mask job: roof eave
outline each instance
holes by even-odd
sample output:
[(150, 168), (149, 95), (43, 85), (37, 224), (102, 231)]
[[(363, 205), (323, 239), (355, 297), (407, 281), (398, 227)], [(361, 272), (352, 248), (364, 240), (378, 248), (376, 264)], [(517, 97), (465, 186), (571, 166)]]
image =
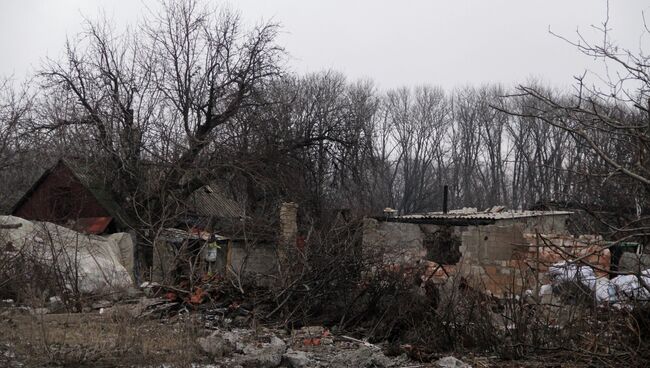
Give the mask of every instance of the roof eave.
[(496, 219), (467, 218), (411, 218), (389, 217), (383, 217), (379, 216), (374, 218), (379, 221), (400, 223), (421, 224), (439, 225), (456, 226), (465, 226), (488, 225), (496, 223)]

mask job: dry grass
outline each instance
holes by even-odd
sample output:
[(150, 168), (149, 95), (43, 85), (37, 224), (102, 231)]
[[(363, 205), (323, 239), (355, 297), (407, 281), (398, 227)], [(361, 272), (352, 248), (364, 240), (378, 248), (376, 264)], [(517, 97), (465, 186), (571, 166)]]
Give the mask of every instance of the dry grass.
[(11, 344), (20, 361), (29, 366), (55, 365), (60, 366), (113, 366), (154, 365), (188, 366), (193, 362), (200, 362), (204, 359), (196, 346), (195, 339), (200, 330), (197, 322), (190, 319), (165, 322), (149, 320), (140, 320), (129, 317), (100, 315), (96, 314), (51, 314), (38, 316), (23, 314), (14, 314), (2, 317), (0, 328), (3, 332), (0, 337), (0, 343)]

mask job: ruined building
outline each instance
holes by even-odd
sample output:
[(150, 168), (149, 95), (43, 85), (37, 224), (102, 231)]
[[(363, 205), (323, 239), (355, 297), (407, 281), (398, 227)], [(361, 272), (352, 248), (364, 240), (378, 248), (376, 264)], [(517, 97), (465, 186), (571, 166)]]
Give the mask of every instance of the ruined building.
[(502, 207), (496, 207), (483, 211), (469, 209), (398, 216), (389, 215), (366, 219), (364, 226), (363, 247), (365, 255), (386, 265), (400, 266), (406, 269), (420, 266), (426, 270), (423, 274), (423, 282), (444, 282), (453, 277), (496, 296), (519, 292), (524, 289), (534, 289), (551, 264), (578, 257), (582, 257), (605, 268), (609, 268), (609, 252), (602, 238), (590, 236), (575, 237), (568, 234), (566, 224), (572, 212), (562, 211), (507, 211)]

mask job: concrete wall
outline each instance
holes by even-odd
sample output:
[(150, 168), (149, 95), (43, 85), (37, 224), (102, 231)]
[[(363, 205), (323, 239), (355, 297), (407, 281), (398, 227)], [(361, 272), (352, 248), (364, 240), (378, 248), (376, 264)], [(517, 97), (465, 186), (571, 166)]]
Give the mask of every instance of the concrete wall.
[(278, 272), (278, 260), (275, 246), (271, 244), (258, 244), (254, 246), (247, 247), (243, 242), (232, 242), (228, 251), (228, 264), (232, 271), (239, 275), (253, 278), (261, 284), (268, 285), (269, 283)]
[(374, 219), (366, 218), (364, 221), (362, 246), (364, 258), (378, 261), (380, 260), (386, 263), (410, 263), (418, 261), (426, 256), (426, 250), (423, 246), (424, 234), (419, 225), (415, 224), (401, 223), (381, 222)]
[[(267, 284), (277, 273), (277, 258), (275, 246), (271, 244), (259, 244), (255, 246), (246, 246), (243, 241), (231, 240), (226, 244), (221, 245), (217, 252), (217, 261), (211, 264), (205, 262), (202, 254), (198, 263), (201, 272), (210, 271), (232, 276), (233, 274), (254, 279), (262, 284)], [(173, 283), (178, 277), (183, 276), (176, 273), (184, 271), (182, 262), (185, 257), (178, 255), (178, 247), (160, 239), (155, 245), (153, 257), (152, 280), (164, 284)]]
[[(385, 263), (411, 263), (426, 258), (427, 251), (423, 243), (426, 235), (440, 231), (440, 226), (378, 221), (373, 219), (365, 219), (363, 235), (363, 248), (365, 257), (380, 255)], [(461, 245), (460, 250), (464, 257), (477, 263), (491, 259), (502, 260), (509, 259), (513, 253), (512, 244), (516, 243), (521, 244), (526, 243), (521, 234), (523, 226), (510, 224), (505, 220), (503, 225), (475, 226), (460, 226), (452, 227), (452, 233), (461, 239)]]
[(638, 273), (642, 271), (650, 268), (650, 254), (640, 254), (638, 255), (634, 253), (624, 252), (621, 256), (619, 263), (619, 271), (624, 272)]
[(548, 234), (568, 234), (567, 226), (567, 222), (569, 218), (569, 215), (548, 215), (544, 216), (538, 216), (497, 220), (495, 224), (503, 226), (517, 224), (521, 226), (524, 233), (534, 233), (536, 232)]
[(533, 279), (532, 274), (528, 275), (526, 265), (523, 261), (527, 256), (528, 244), (522, 232), (523, 226), (519, 224), (511, 224), (507, 225), (470, 226), (463, 232), (461, 250), (462, 256), (457, 268), (457, 273), (463, 276), (469, 284), (480, 290), (484, 290), (496, 296), (502, 296), (508, 293), (520, 293)]
[(478, 264), (491, 264), (497, 261), (506, 261), (512, 259), (516, 251), (526, 252), (528, 248), (527, 243), (523, 236), (523, 226), (516, 224), (503, 225), (469, 226), (462, 234), (462, 240), (461, 251), (463, 260)]
[(152, 281), (164, 284), (171, 284), (175, 282), (175, 272), (177, 265), (177, 254), (174, 245), (163, 240), (159, 240), (155, 242), (153, 249), (153, 256), (151, 274), (150, 276)]
[[(216, 262), (207, 263), (201, 255), (200, 264), (200, 272), (212, 271), (226, 275), (252, 279), (261, 284), (270, 286), (272, 282), (294, 273), (300, 273), (303, 262), (298, 262), (300, 255), (297, 248), (298, 225), (297, 221), (298, 205), (294, 203), (283, 203), (280, 209), (279, 219), (280, 225), (278, 242), (267, 242), (256, 244), (246, 244), (243, 240), (229, 239), (226, 244), (219, 244)], [(182, 258), (177, 255), (179, 246), (174, 246), (162, 240), (156, 242), (154, 247), (152, 277), (154, 281), (166, 283), (174, 280), (182, 270)], [(197, 245), (201, 246), (205, 243), (199, 240)], [(280, 270), (286, 270), (286, 274), (280, 274)]]
[[(460, 237), (464, 246), (460, 252), (469, 252), (477, 260), (485, 260), (491, 258), (498, 260), (502, 260), (510, 256), (511, 250), (506, 244), (517, 242), (522, 245), (526, 241), (521, 237), (521, 233), (533, 233), (538, 232), (546, 234), (567, 234), (566, 223), (569, 215), (554, 215), (523, 218), (497, 220), (494, 225), (484, 226), (460, 226), (452, 227), (454, 236)], [(363, 239), (363, 248), (365, 256), (381, 254), (385, 262), (396, 263), (412, 262), (426, 257), (426, 250), (423, 245), (426, 234), (431, 234), (439, 231), (441, 227), (436, 225), (389, 222), (385, 222), (367, 218), (364, 222)]]

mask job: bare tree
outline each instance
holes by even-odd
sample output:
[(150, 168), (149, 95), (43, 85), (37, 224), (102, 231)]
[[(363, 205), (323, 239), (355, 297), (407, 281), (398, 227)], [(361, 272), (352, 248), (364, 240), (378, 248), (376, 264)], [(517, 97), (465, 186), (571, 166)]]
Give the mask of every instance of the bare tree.
[(39, 172), (39, 168), (35, 161), (33, 153), (38, 151), (37, 141), (32, 140), (25, 136), (24, 126), (30, 122), (34, 117), (33, 105), (34, 101), (33, 93), (27, 83), (18, 88), (10, 78), (0, 79), (0, 184), (4, 189), (0, 195), (0, 209), (7, 211), (20, 194), (20, 190), (27, 186)]
[(399, 210), (405, 213), (426, 210), (431, 210), (439, 204), (436, 193), (440, 193), (441, 183), (441, 177), (436, 174), (440, 172), (444, 154), (444, 140), (449, 121), (449, 106), (443, 91), (439, 88), (429, 87), (419, 87), (412, 91), (405, 88), (389, 92), (386, 97), (386, 117), (389, 121), (395, 148), (393, 160), (401, 189), (401, 197), (397, 203)]
[[(611, 72), (590, 84), (586, 74), (577, 77), (572, 96), (560, 96), (535, 85), (520, 85), (517, 92), (526, 99), (524, 108), (507, 112), (520, 119), (532, 119), (542, 122), (552, 129), (564, 132), (557, 136), (559, 141), (569, 137), (581, 155), (574, 163), (559, 158), (547, 157), (546, 165), (565, 168), (596, 180), (602, 186), (610, 183), (628, 198), (617, 206), (625, 212), (626, 207), (637, 207), (639, 212), (626, 229), (617, 228), (625, 233), (635, 230), (645, 232), (644, 227), (639, 225), (639, 219), (647, 210), (647, 192), (650, 185), (650, 171), (648, 151), (650, 139), (650, 59), (642, 49), (637, 53), (617, 47), (609, 37), (608, 19), (601, 26), (595, 28), (603, 34), (600, 43), (592, 43), (579, 33), (577, 41), (564, 40), (573, 45), (581, 52), (605, 63)], [(589, 194), (609, 196), (614, 193), (600, 190)], [(611, 199), (602, 199), (611, 204)], [(559, 144), (557, 150), (565, 145)], [(646, 26), (646, 35), (650, 33)]]
[[(256, 92), (280, 73), (279, 62), (284, 51), (274, 44), (277, 28), (275, 24), (262, 24), (249, 31), (242, 31), (238, 15), (226, 10), (217, 11), (205, 7), (201, 1), (188, 0), (181, 2), (164, 2), (162, 13), (150, 15), (137, 31), (117, 35), (107, 21), (86, 23), (85, 31), (76, 39), (67, 42), (65, 61), (50, 61), (41, 74), (45, 89), (58, 100), (58, 109), (48, 121), (42, 121), (36, 128), (43, 130), (72, 132), (83, 142), (95, 143), (95, 157), (108, 164), (107, 172), (112, 176), (113, 189), (120, 200), (136, 206), (147, 203), (135, 214), (144, 221), (143, 213), (156, 214), (168, 203), (182, 199), (209, 179), (212, 171), (210, 147), (215, 143), (218, 126), (231, 123), (237, 114), (261, 102), (255, 97)], [(82, 147), (83, 152), (93, 152), (87, 147)], [(155, 168), (145, 167), (155, 163)]]

